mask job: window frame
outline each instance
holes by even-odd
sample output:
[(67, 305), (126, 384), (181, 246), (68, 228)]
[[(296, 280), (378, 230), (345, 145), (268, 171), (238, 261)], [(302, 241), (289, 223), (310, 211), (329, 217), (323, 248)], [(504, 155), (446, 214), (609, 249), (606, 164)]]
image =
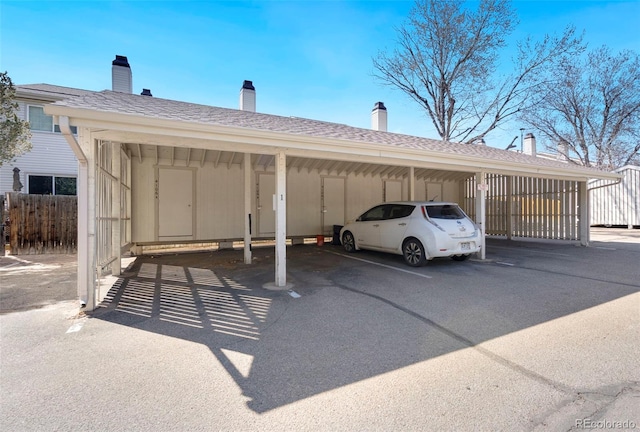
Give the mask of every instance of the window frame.
[[(26, 104), (26, 118), (29, 123), (29, 127), (30, 131), (34, 132), (53, 133), (61, 133), (59, 125), (54, 122), (53, 116), (50, 116), (44, 113), (44, 105), (38, 104)], [(31, 126), (31, 107), (36, 108), (41, 108), (44, 116), (51, 118), (51, 123), (52, 125), (51, 130), (37, 129), (33, 129)], [(73, 135), (77, 135), (77, 126), (70, 126), (71, 131)]]
[[(26, 189), (28, 194), (35, 194), (30, 191), (32, 183), (31, 177), (49, 177), (51, 180), (51, 194), (43, 194), (46, 195), (73, 196), (78, 196), (78, 178), (76, 175), (62, 174), (49, 174), (33, 173), (29, 173), (25, 175), (27, 184)], [(62, 178), (67, 178), (75, 180), (75, 194), (63, 194), (57, 193), (56, 186), (56, 180)]]

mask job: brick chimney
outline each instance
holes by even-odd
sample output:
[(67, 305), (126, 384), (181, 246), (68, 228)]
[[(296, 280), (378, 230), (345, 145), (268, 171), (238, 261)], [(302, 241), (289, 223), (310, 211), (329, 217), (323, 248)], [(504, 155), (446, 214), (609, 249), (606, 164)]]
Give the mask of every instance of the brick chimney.
[(529, 133), (525, 135), (523, 145), (523, 153), (529, 155), (536, 156), (536, 140), (533, 134)]
[(371, 126), (373, 130), (383, 131), (387, 131), (387, 110), (383, 102), (377, 102), (374, 106), (371, 115), (371, 122), (372, 126)]
[(127, 93), (132, 94), (132, 72), (126, 56), (116, 55), (115, 59), (112, 63), (112, 90), (116, 92)]
[(255, 89), (251, 81), (245, 80), (240, 91), (239, 109), (242, 110), (254, 112), (256, 111), (256, 94)]

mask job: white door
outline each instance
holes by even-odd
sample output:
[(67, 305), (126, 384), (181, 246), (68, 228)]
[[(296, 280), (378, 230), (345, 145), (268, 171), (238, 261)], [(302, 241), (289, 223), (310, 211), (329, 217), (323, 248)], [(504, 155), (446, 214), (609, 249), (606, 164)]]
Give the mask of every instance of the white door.
[(402, 182), (399, 180), (384, 180), (384, 202), (402, 201)]
[(275, 236), (275, 215), (273, 198), (275, 194), (275, 174), (261, 173), (258, 176), (257, 204), (258, 222), (258, 237), (269, 236)]
[(443, 188), (442, 183), (430, 183), (426, 182), (426, 201), (444, 201), (443, 194)]
[(333, 235), (333, 225), (344, 225), (345, 219), (345, 178), (340, 178), (322, 177), (322, 218), (323, 234), (328, 235)]
[(192, 169), (182, 169), (158, 168), (158, 240), (193, 240), (193, 185), (194, 181), (193, 177), (194, 173)]

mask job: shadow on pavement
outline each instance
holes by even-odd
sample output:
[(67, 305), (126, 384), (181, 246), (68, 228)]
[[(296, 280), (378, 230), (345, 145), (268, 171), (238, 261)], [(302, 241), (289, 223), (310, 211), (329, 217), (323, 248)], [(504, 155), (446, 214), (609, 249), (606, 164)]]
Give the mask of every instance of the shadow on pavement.
[[(399, 257), (373, 253), (358, 254), (370, 261), (384, 263), (385, 267), (344, 258), (339, 247), (294, 246), (288, 250), (288, 281), (293, 283), (295, 292), (264, 290), (262, 285), (273, 280), (274, 258), (272, 249), (254, 249), (254, 265), (243, 265), (241, 251), (225, 251), (138, 258), (111, 289), (106, 299), (91, 315), (95, 318), (142, 330), (199, 343), (208, 347), (249, 399), (248, 406), (254, 411), (260, 413), (321, 393), (468, 347), (639, 291), (640, 286), (590, 277), (587, 282), (549, 265), (550, 273), (542, 274), (543, 263), (537, 261), (528, 268), (507, 267), (493, 263), (434, 261), (409, 273), (392, 270), (390, 266), (406, 270)], [(578, 260), (585, 250), (568, 245), (551, 249), (568, 260)], [(503, 251), (505, 257), (513, 256), (512, 251)], [(546, 256), (557, 263), (559, 257)], [(504, 360), (506, 367), (517, 367)], [(531, 378), (545, 380), (531, 373)]]

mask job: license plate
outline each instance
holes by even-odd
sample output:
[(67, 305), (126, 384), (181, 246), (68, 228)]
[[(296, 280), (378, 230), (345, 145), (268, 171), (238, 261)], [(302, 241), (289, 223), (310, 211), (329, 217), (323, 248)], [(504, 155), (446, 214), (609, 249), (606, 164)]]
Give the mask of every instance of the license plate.
[(461, 243), (461, 249), (464, 250), (470, 250), (470, 243), (468, 242), (463, 242), (465, 243)]

